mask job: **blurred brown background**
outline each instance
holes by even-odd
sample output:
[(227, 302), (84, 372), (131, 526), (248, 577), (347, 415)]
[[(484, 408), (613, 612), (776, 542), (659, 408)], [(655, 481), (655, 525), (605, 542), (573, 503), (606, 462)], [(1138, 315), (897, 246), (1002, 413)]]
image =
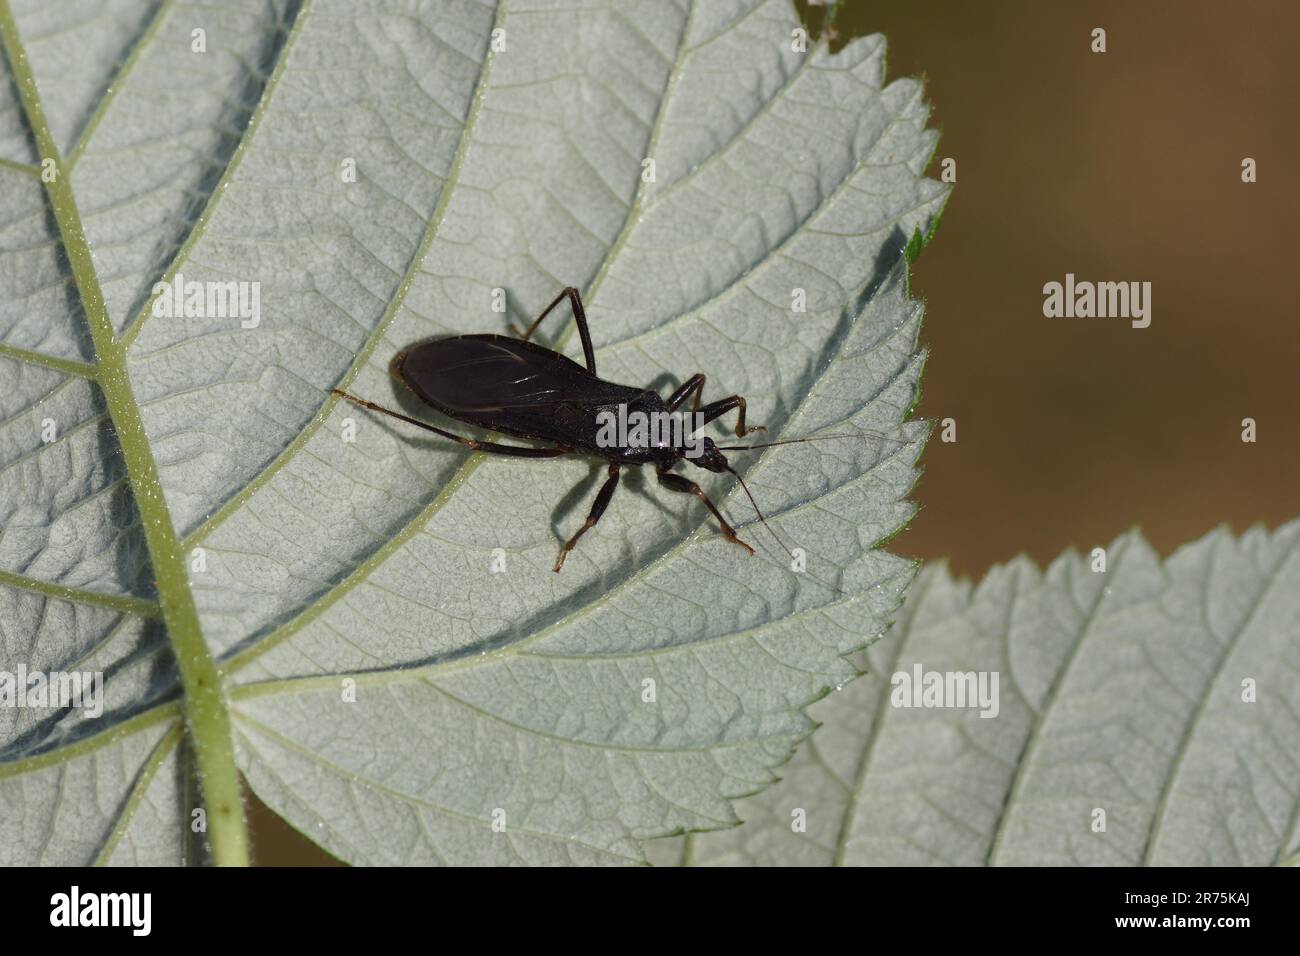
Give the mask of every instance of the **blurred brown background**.
[[(1300, 189), (1297, 185), (1300, 5), (1290, 0), (1111, 2), (847, 0), (834, 25), (841, 37), (883, 32), (889, 39), (889, 77), (923, 75), (941, 139), (929, 174), (937, 178), (943, 157), (956, 158), (958, 180), (936, 237), (913, 267), (912, 292), (928, 301), (923, 341), (931, 349), (919, 416), (958, 421), (955, 445), (932, 436), (915, 496), (924, 509), (890, 549), (922, 559), (946, 558), (956, 572), (973, 577), (1023, 551), (1042, 565), (1070, 546), (1084, 551), (1137, 524), (1162, 555), (1222, 523), (1239, 532), (1258, 522), (1270, 528), (1300, 515), (1300, 337), (1293, 281), (1300, 229)], [(1135, 330), (1127, 320), (1044, 318), (1042, 286), (1069, 273), (1084, 281), (1152, 281), (1152, 324)], [(250, 798), (257, 860), (264, 864), (312, 864), (330, 859)], [(1258, 421), (1257, 443), (1241, 443), (1241, 419)], [(1106, 28), (1108, 52), (1091, 53), (1091, 30)], [(1257, 160), (1258, 182), (1241, 183), (1242, 158)], [(816, 27), (822, 11), (801, 6)]]
[[(957, 420), (958, 442), (946, 446), (932, 437), (916, 496), (925, 508), (893, 548), (924, 559), (947, 557), (956, 571), (973, 577), (1023, 551), (1042, 564), (1067, 547), (1090, 548), (1137, 524), (1162, 555), (1224, 522), (1238, 532), (1259, 521), (1271, 528), (1300, 514), (1300, 424), (1296, 420), (1300, 350), (1293, 280), (1300, 225), (1294, 158), (1300, 150), (1298, 116), (1300, 6), (1292, 2), (1251, 2), (927, 3), (894, 1), (847, 4), (836, 23), (842, 33), (884, 32), (890, 41), (889, 76), (924, 74), (941, 138), (931, 175), (945, 155), (957, 159), (958, 181), (937, 236), (914, 266), (913, 291), (929, 301), (923, 339), (931, 349), (920, 415)], [(1135, 330), (1125, 320), (1044, 318), (1042, 286), (1069, 273), (1091, 280), (1151, 280), (1152, 326)], [(1240, 421), (1249, 415), (1259, 423), (1257, 444), (1242, 444)], [(1259, 164), (1256, 184), (1241, 183), (1241, 161), (1249, 155)], [(1106, 28), (1108, 53), (1090, 52), (1092, 28)]]

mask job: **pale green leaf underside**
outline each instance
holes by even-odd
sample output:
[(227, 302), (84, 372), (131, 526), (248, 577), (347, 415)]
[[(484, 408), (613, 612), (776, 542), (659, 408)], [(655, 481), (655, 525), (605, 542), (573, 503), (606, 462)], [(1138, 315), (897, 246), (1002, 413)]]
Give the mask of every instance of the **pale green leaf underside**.
[[(927, 567), (916, 579), (897, 624), (863, 656), (867, 674), (808, 710), (823, 725), (781, 772), (782, 782), (736, 806), (743, 827), (649, 843), (649, 856), (657, 862), (727, 865), (1264, 865), (1295, 861), (1300, 837), (1300, 521), (1269, 534), (1258, 528), (1237, 539), (1219, 529), (1162, 561), (1137, 532), (1123, 536), (1108, 547), (1106, 573), (1092, 571), (1092, 559), (1066, 553), (1043, 573), (1024, 558), (994, 570), (978, 585), (954, 581), (943, 566)], [(980, 718), (977, 709), (902, 708), (891, 705), (891, 675), (912, 672), (918, 663), (927, 672), (1000, 672), (1000, 710), (995, 718)], [(806, 813), (806, 833), (792, 830), (796, 808)], [(1105, 810), (1105, 832), (1094, 832), (1095, 810)]]
[[(111, 330), (128, 348), (126, 366), (206, 642), (228, 674), (239, 765), (261, 798), (336, 855), (351, 862), (617, 862), (639, 860), (644, 837), (732, 822), (729, 800), (762, 788), (810, 725), (800, 708), (853, 673), (843, 658), (881, 632), (911, 575), (910, 564), (873, 549), (906, 521), (923, 428), (902, 424), (918, 393), (920, 308), (907, 298), (903, 246), (932, 227), (947, 191), (921, 174), (935, 143), (916, 82), (883, 83), (884, 41), (865, 37), (837, 54), (790, 49), (797, 18), (786, 0), (724, 4), (353, 2), (114, 3), (80, 13), (29, 0), (11, 4), (54, 141), (64, 154)], [(69, 714), (50, 725), (6, 724), (0, 742), (1, 845), (18, 862), (158, 861), (189, 856), (175, 677), (140, 519), (96, 382), (95, 350), (46, 205), (16, 90), (0, 92), (0, 482), (7, 482), (0, 548), (0, 596), (24, 607), (0, 654), (53, 668), (99, 656), (110, 662), (111, 712), (91, 731)], [(898, 436), (785, 447), (737, 459), (783, 541), (807, 551), (808, 573), (798, 573), (722, 480), (703, 482), (761, 554), (751, 559), (719, 537), (701, 509), (633, 475), (559, 576), (549, 571), (559, 542), (578, 525), (595, 490), (589, 463), (482, 459), (336, 403), (331, 386), (399, 404), (386, 367), (399, 348), (434, 334), (504, 330), (571, 284), (582, 288), (604, 377), (662, 387), (704, 370), (707, 399), (740, 392), (771, 435), (860, 430)], [(188, 281), (258, 280), (262, 323), (150, 316), (152, 285), (179, 272)], [(542, 338), (578, 354), (559, 321)], [(43, 418), (59, 420), (58, 441), (41, 441)], [(190, 52), (194, 28), (206, 29), (207, 54)], [(493, 311), (495, 289), (505, 289), (510, 315)], [(356, 702), (344, 702), (344, 677), (356, 680)]]

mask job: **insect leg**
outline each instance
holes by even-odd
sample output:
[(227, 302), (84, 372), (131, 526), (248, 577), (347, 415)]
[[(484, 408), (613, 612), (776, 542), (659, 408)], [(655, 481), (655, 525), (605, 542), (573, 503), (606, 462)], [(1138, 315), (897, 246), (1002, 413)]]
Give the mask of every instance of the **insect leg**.
[(702, 392), (706, 377), (704, 373), (696, 373), (679, 386), (670, 396), (665, 403), (669, 410), (676, 411), (685, 401), (689, 397), (694, 394), (693, 410), (699, 410)]
[(673, 473), (661, 471), (657, 473), (658, 482), (665, 487), (675, 492), (693, 494), (703, 502), (718, 521), (724, 537), (746, 549), (752, 556), (754, 549), (740, 539), (721, 513), (697, 484), (682, 476)]
[(383, 407), (377, 404), (337, 389), (331, 389), (332, 394), (337, 395), (358, 406), (381, 413), (462, 444), (476, 451), (506, 456), (526, 458), (549, 458), (571, 453), (573, 449), (567, 446), (558, 446), (554, 448), (536, 448), (481, 441), (458, 435)]
[(746, 402), (744, 398), (738, 395), (733, 395), (708, 404), (697, 409), (704, 417), (704, 422), (712, 421), (733, 408), (738, 408), (738, 416), (735, 434), (740, 437), (753, 432), (766, 431), (765, 426), (746, 426)]
[(604, 513), (619, 482), (620, 468), (619, 464), (610, 464), (608, 468), (608, 478), (598, 493), (587, 518), (583, 525), (565, 544), (561, 550), (553, 569), (557, 574), (561, 569), (568, 554), (576, 545), (580, 537), (588, 530), (596, 525)]
[(593, 348), (585, 315), (579, 292), (575, 287), (566, 287), (540, 314), (520, 337), (524, 341), (528, 341), (545, 317), (566, 297), (570, 300), (582, 345), (588, 371), (595, 375), (596, 371)]

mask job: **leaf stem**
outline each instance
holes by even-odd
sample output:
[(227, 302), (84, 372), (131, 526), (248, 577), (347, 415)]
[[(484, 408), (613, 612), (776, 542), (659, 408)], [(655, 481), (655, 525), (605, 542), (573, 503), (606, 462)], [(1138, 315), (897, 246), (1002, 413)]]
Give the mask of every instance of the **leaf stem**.
[(249, 861), (247, 828), (243, 810), (241, 785), (234, 757), (230, 716), (219, 670), (203, 638), (181, 548), (161, 486), (157, 468), (128, 376), (126, 345), (115, 337), (64, 163), (45, 119), (33, 72), (18, 36), (9, 0), (0, 0), (0, 36), (41, 160), (53, 160), (53, 175), (42, 177), (87, 320), (96, 355), (97, 377), (126, 462), (136, 505), (141, 516), (162, 612), (180, 673), (184, 696), (184, 711), (204, 797), (214, 861), (219, 865), (247, 865)]

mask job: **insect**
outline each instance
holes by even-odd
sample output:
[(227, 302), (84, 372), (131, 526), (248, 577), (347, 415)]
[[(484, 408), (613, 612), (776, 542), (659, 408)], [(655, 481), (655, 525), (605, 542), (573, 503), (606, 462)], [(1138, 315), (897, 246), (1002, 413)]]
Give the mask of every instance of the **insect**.
[[(653, 465), (658, 483), (673, 492), (693, 495), (703, 503), (718, 522), (725, 538), (753, 554), (755, 549), (743, 541), (699, 485), (670, 469), (683, 460), (710, 472), (735, 474), (761, 521), (763, 517), (742, 479), (729, 464), (724, 451), (769, 447), (765, 445), (719, 446), (707, 437), (688, 446), (683, 437), (621, 444), (598, 441), (601, 423), (621, 410), (626, 416), (677, 413), (689, 400), (698, 427), (736, 409), (735, 434), (740, 437), (766, 429), (746, 424), (746, 399), (736, 394), (701, 405), (706, 375), (698, 372), (688, 378), (665, 399), (652, 389), (614, 383), (599, 378), (587, 321), (578, 290), (569, 286), (556, 296), (527, 329), (514, 337), (492, 333), (460, 335), (424, 341), (396, 355), (390, 366), (391, 373), (425, 403), (450, 418), (492, 432), (549, 443), (549, 447), (533, 447), (472, 439), (425, 423), (339, 389), (331, 392), (359, 406), (379, 412), (487, 454), (538, 459), (580, 454), (607, 459), (607, 477), (596, 496), (585, 522), (564, 544), (552, 569), (558, 573), (581, 537), (601, 520), (618, 485), (623, 467)], [(529, 340), (543, 321), (566, 298), (571, 302), (586, 366)]]

